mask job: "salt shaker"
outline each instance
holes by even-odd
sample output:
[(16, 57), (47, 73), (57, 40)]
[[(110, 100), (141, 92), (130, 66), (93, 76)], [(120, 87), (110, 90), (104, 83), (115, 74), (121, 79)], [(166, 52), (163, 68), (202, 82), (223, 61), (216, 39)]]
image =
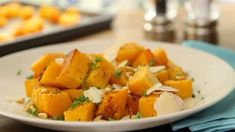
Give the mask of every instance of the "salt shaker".
[(153, 1), (155, 2), (154, 8), (151, 9), (146, 12), (144, 17), (145, 21), (144, 26), (144, 30), (146, 38), (152, 40), (157, 40), (161, 41), (174, 42), (175, 40), (175, 29), (174, 25), (172, 21), (175, 17), (177, 13), (176, 6), (177, 6), (177, 2), (173, 0), (157, 0)]

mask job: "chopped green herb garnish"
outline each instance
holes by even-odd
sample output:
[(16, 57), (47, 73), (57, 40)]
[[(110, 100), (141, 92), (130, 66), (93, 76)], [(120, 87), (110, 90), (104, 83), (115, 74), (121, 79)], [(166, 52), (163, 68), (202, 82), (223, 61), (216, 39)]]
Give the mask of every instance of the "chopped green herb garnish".
[(200, 94), (202, 92), (200, 90), (196, 90), (198, 91), (196, 92)]
[(96, 64), (97, 62), (101, 62), (102, 60), (102, 58), (100, 57), (96, 57), (95, 60)]
[(89, 99), (83, 95), (81, 96), (74, 101), (70, 106), (70, 109), (72, 109), (79, 105), (80, 105), (85, 102), (89, 101)]
[(28, 113), (34, 116), (37, 116), (39, 112), (37, 108), (34, 106), (33, 106), (28, 109), (27, 110)]
[(114, 119), (113, 120), (110, 116), (108, 119), (108, 121), (113, 121)]
[(33, 75), (32, 74), (26, 77), (28, 79), (33, 79)]
[(143, 94), (143, 96), (147, 96), (147, 95), (146, 91), (147, 92), (146, 90)]
[(97, 67), (96, 63), (92, 62), (89, 64), (90, 69), (93, 70), (97, 68)]
[(192, 94), (192, 98), (195, 98), (195, 96), (196, 95)]
[(154, 59), (150, 59), (149, 64), (149, 66), (153, 66), (155, 64), (155, 60)]
[(115, 69), (114, 76), (116, 78), (120, 78), (121, 74), (121, 70), (117, 69), (116, 71)]
[(135, 119), (139, 119), (142, 118), (141, 114), (139, 112), (135, 115)]
[(18, 69), (16, 75), (19, 76), (21, 75), (22, 70), (20, 69)]
[(64, 116), (56, 116), (52, 117), (52, 119), (57, 120), (64, 120)]

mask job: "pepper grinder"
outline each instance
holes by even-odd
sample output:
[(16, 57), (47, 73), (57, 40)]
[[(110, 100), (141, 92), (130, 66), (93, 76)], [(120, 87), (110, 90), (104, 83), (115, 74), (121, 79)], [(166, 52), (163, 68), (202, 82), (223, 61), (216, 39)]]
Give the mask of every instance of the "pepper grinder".
[(145, 20), (144, 27), (145, 36), (147, 39), (154, 40), (162, 41), (173, 42), (175, 41), (175, 29), (173, 24), (171, 20), (172, 19), (167, 16), (168, 6), (168, 0), (155, 0), (155, 10), (153, 10), (147, 11), (144, 17)]

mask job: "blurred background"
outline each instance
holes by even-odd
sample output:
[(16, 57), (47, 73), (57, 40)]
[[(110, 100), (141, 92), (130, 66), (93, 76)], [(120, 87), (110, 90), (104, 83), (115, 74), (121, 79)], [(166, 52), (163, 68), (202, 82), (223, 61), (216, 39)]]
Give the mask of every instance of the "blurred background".
[[(0, 7), (0, 52), (2, 47), (4, 47), (4, 51), (8, 50), (5, 54), (19, 50), (40, 46), (43, 44), (56, 43), (65, 41), (108, 39), (112, 39), (114, 43), (129, 41), (141, 41), (148, 40), (172, 42), (179, 44), (186, 40), (199, 40), (212, 43), (212, 44), (234, 49), (235, 37), (232, 36), (235, 34), (235, 0), (11, 0), (0, 0), (2, 4)], [(19, 13), (8, 14), (5, 12), (15, 12), (10, 8), (18, 9)], [(13, 43), (18, 46), (10, 47), (8, 43)], [(27, 43), (29, 44), (22, 47), (19, 43)], [(29, 46), (30, 43), (38, 43), (33, 45)], [(36, 40), (40, 37), (40, 41)]]

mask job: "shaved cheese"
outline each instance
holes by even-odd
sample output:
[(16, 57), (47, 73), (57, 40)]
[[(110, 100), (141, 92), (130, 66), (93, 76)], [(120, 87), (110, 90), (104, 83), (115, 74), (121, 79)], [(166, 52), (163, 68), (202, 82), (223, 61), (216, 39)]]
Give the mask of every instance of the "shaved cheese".
[(149, 68), (150, 72), (155, 73), (159, 72), (160, 71), (165, 70), (167, 68), (164, 66), (152, 66)]
[(121, 89), (122, 87), (123, 86), (116, 84), (114, 84), (112, 85), (114, 89)]
[(160, 83), (155, 83), (155, 85), (150, 88), (146, 91), (146, 95), (150, 95), (152, 92), (157, 91), (163, 91), (174, 92), (178, 91), (178, 90), (174, 88), (169, 86), (165, 86)]
[(113, 45), (107, 49), (103, 52), (103, 57), (107, 60), (111, 62), (115, 61), (115, 60), (117, 56), (117, 54), (120, 48), (123, 44), (116, 44), (114, 45)]
[(154, 104), (154, 108), (156, 111), (158, 115), (159, 116), (167, 114), (174, 113), (180, 111), (182, 111), (184, 107), (184, 103), (182, 99), (178, 96), (172, 93), (168, 92), (164, 92), (159, 96), (161, 97), (157, 98)]
[(116, 67), (119, 68), (126, 66), (128, 64), (128, 60), (124, 60), (126, 61), (123, 61)]
[(94, 103), (100, 103), (102, 99), (102, 94), (103, 96), (104, 91), (99, 89), (95, 87), (90, 87), (88, 90), (84, 91), (84, 96), (88, 98), (90, 99), (88, 100), (90, 100)]

